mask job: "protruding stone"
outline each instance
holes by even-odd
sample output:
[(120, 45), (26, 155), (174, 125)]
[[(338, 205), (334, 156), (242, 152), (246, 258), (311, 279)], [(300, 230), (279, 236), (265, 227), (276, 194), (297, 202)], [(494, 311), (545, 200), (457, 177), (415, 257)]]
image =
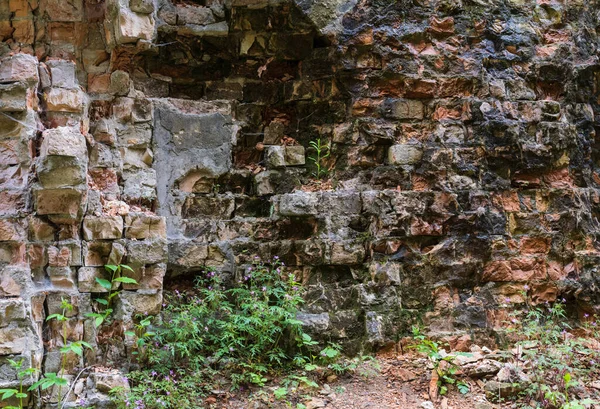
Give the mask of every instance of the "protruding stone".
[(165, 239), (148, 239), (141, 241), (129, 241), (127, 244), (128, 262), (133, 262), (140, 265), (153, 264), (161, 263), (167, 260), (167, 243)]
[(414, 145), (401, 144), (391, 146), (388, 151), (388, 160), (390, 164), (395, 165), (413, 165), (418, 163), (421, 161), (423, 154), (422, 148), (418, 146)]
[(39, 154), (43, 157), (52, 155), (53, 156), (64, 156), (73, 157), (81, 159), (87, 157), (87, 150), (85, 137), (77, 129), (69, 127), (60, 127), (46, 130), (42, 133), (43, 139)]
[(155, 9), (153, 0), (130, 0), (129, 3), (129, 8), (134, 12), (142, 14), (149, 14), (153, 13)]
[(28, 107), (27, 102), (28, 98), (27, 93), (27, 89), (23, 83), (14, 83), (12, 84), (0, 84), (0, 112), (19, 112), (26, 111)]
[(44, 93), (44, 99), (46, 103), (47, 110), (50, 112), (60, 112), (81, 113), (83, 110), (85, 101), (86, 101), (83, 91), (79, 88), (73, 89), (55, 88), (51, 88)]
[(76, 68), (75, 63), (70, 61), (64, 60), (51, 60), (46, 63), (50, 71), (52, 84), (53, 87), (72, 89), (77, 87), (77, 80), (75, 74)]
[(303, 216), (314, 215), (317, 211), (316, 207), (318, 202), (316, 194), (305, 192), (294, 192), (296, 193), (281, 195), (279, 199), (279, 213), (284, 216)]
[(87, 292), (102, 293), (109, 291), (96, 282), (96, 278), (99, 278), (109, 280), (111, 278), (108, 272), (102, 267), (81, 267), (78, 271), (78, 290), (81, 292)]
[(130, 80), (129, 75), (126, 71), (118, 70), (111, 73), (110, 78), (110, 85), (109, 92), (116, 95), (121, 96), (126, 96), (129, 92)]
[(284, 156), (286, 166), (301, 166), (305, 164), (305, 150), (303, 146), (299, 145), (293, 146), (286, 146)]
[(422, 102), (418, 100), (393, 100), (388, 102), (386, 106), (386, 115), (392, 118), (403, 119), (423, 119), (424, 115), (424, 106)]
[(150, 215), (143, 213), (130, 213), (125, 219), (125, 237), (128, 238), (142, 239), (159, 237), (157, 238), (166, 238), (166, 221), (164, 217)]
[(86, 240), (120, 239), (122, 237), (123, 227), (123, 218), (120, 216), (86, 216), (83, 222), (83, 232), (85, 241)]
[(153, 18), (151, 15), (135, 13), (124, 7), (119, 7), (118, 16), (118, 22), (116, 32), (116, 39), (119, 44), (134, 43), (141, 39), (150, 41), (154, 35), (155, 23)]
[(51, 189), (37, 190), (36, 195), (37, 215), (46, 215), (57, 216), (56, 220), (63, 219), (67, 222), (70, 220), (79, 220), (83, 215), (83, 206), (85, 202), (85, 196), (84, 191), (71, 188), (65, 188), (61, 189)]
[(34, 56), (27, 54), (20, 53), (18, 54), (0, 59), (0, 83), (19, 82), (25, 82), (31, 85), (35, 84), (39, 81), (38, 68), (38, 60)]

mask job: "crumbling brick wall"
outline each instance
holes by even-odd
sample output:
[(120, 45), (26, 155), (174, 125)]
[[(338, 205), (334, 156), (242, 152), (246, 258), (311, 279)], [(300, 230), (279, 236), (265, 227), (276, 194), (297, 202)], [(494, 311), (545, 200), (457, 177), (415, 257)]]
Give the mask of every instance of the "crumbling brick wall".
[[(85, 315), (92, 310), (104, 264), (128, 263), (139, 285), (129, 285), (119, 297), (115, 315), (126, 327), (137, 313), (155, 314), (160, 310), (164, 277), (196, 274), (209, 266), (233, 277), (254, 260), (278, 256), (308, 285), (303, 320), (314, 330), (357, 350), (391, 341), (417, 318), (433, 331), (454, 334), (497, 328), (526, 295), (534, 304), (565, 297), (575, 313), (596, 312), (598, 304), (598, 161), (595, 142), (598, 109), (597, 4), (589, 1), (449, 0), (313, 2), (263, 0), (201, 1), (139, 0), (12, 0), (0, 2), (0, 296), (0, 364), (10, 380), (5, 358), (19, 354), (44, 371), (56, 371), (60, 338), (44, 316), (58, 311), (61, 297), (68, 297), (77, 306), (70, 319), (70, 339), (95, 343), (99, 335)], [(331, 149), (322, 163), (328, 174), (316, 181), (309, 142), (319, 139)], [(115, 362), (127, 354), (127, 346), (98, 348)], [(84, 362), (72, 361), (72, 367), (95, 363), (98, 357), (88, 352)]]

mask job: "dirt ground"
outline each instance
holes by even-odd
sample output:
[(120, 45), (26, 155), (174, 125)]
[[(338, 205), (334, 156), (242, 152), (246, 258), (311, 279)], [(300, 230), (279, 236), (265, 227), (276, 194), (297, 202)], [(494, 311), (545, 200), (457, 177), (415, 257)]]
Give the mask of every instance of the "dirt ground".
[(309, 409), (452, 409), (495, 409), (503, 407), (488, 402), (483, 391), (483, 384), (472, 380), (467, 380), (470, 386), (470, 393), (462, 395), (455, 390), (450, 390), (447, 396), (441, 397), (433, 403), (429, 396), (429, 380), (426, 359), (410, 355), (411, 356), (383, 357), (378, 358), (379, 370), (373, 370), (371, 366), (361, 368), (352, 376), (344, 376), (329, 384), (323, 384), (319, 392), (311, 399), (291, 398), (288, 403), (280, 402), (266, 395), (261, 396), (231, 396), (223, 407), (229, 409), (295, 408), (296, 402), (303, 403)]

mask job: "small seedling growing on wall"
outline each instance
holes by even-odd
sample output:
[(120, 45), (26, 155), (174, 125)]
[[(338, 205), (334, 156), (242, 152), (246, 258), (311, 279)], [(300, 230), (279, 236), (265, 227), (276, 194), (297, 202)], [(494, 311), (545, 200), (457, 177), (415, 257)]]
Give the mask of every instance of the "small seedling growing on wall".
[(330, 146), (327, 144), (323, 144), (320, 138), (315, 141), (310, 141), (309, 146), (315, 151), (315, 155), (309, 155), (308, 158), (314, 163), (316, 167), (316, 171), (313, 175), (318, 179), (327, 174), (327, 170), (324, 166), (324, 160), (330, 156)]

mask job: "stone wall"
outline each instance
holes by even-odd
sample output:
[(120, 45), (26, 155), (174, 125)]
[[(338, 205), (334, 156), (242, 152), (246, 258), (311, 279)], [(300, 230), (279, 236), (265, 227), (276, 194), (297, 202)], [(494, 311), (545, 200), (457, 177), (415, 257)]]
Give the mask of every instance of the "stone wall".
[[(45, 372), (56, 371), (61, 337), (45, 317), (58, 311), (62, 296), (77, 305), (68, 322), (70, 340), (103, 340), (85, 314), (96, 308), (92, 296), (102, 291), (94, 279), (104, 276), (103, 264), (129, 264), (139, 285), (128, 285), (118, 298), (115, 315), (127, 328), (136, 314), (159, 312), (164, 281), (191, 277), (209, 266), (233, 277), (256, 258), (279, 257), (307, 283), (307, 302), (301, 318), (314, 330), (357, 351), (395, 340), (415, 320), (421, 320), (433, 331), (455, 337), (500, 328), (509, 311), (524, 302), (524, 291), (533, 304), (564, 297), (574, 313), (598, 312), (599, 287), (597, 244), (600, 178), (595, 140), (598, 106), (597, 11), (596, 1), (448, 0), (297, 1), (261, 0), (10, 0), (0, 2), (0, 297), (0, 384), (15, 383), (6, 359), (20, 355)], [(92, 365), (106, 354), (116, 363), (128, 354), (128, 347), (105, 343), (83, 360), (72, 359), (71, 368)], [(328, 174), (317, 181), (309, 142), (319, 139), (331, 149), (323, 162)]]

